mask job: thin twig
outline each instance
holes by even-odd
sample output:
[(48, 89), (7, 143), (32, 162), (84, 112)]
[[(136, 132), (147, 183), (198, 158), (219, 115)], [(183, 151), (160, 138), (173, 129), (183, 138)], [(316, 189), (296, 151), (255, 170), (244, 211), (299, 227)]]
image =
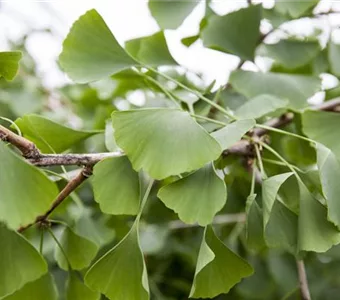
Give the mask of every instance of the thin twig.
[(302, 260), (297, 260), (297, 267), (299, 280), (300, 292), (302, 300), (311, 300), (310, 292), (309, 290), (307, 276), (305, 268), (304, 261)]
[(0, 140), (2, 140), (6, 142), (8, 142), (20, 150), (25, 158), (35, 158), (40, 156), (41, 154), (33, 142), (30, 141), (25, 138), (18, 135), (14, 133), (5, 127), (1, 125), (0, 126)]
[(27, 160), (32, 164), (38, 166), (45, 166), (68, 165), (93, 165), (106, 158), (123, 156), (125, 154), (119, 150), (115, 152), (98, 153), (80, 154), (42, 154), (36, 158), (32, 158)]
[(92, 166), (86, 166), (79, 174), (67, 183), (63, 190), (59, 193), (57, 197), (53, 202), (48, 210), (43, 214), (37, 217), (34, 222), (28, 224), (21, 227), (16, 231), (21, 232), (22, 232), (27, 229), (33, 225), (38, 223), (43, 224), (47, 221), (48, 216), (61, 204), (64, 200), (92, 174)]

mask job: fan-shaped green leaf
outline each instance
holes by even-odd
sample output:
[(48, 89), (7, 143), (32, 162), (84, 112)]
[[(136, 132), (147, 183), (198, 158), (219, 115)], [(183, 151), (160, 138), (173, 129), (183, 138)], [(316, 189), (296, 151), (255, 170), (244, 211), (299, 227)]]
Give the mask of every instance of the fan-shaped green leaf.
[(339, 130), (340, 126), (340, 114), (334, 112), (314, 111), (305, 111), (302, 115), (302, 122), (303, 132), (310, 138), (324, 145), (328, 148), (340, 159), (340, 144), (339, 142), (340, 134)]
[(278, 1), (275, 6), (275, 9), (281, 13), (282, 14), (287, 14), (293, 18), (297, 18), (303, 15), (308, 11), (312, 9), (319, 1), (320, 0), (308, 0), (304, 1)]
[(328, 218), (335, 225), (340, 229), (340, 203), (339, 199), (340, 191), (340, 186), (338, 182), (340, 177), (340, 164), (335, 155), (327, 148), (321, 144), (317, 144), (317, 163), (319, 171), (320, 179), (322, 184), (322, 188), (323, 194), (327, 202)]
[(300, 207), (298, 231), (299, 238), (298, 245), (300, 251), (305, 251), (324, 252), (330, 249), (334, 245), (338, 244), (340, 241), (340, 233), (332, 223), (327, 220), (327, 209), (318, 201), (317, 201), (303, 184), (299, 182), (300, 192)]
[(252, 194), (247, 197), (246, 210), (247, 217), (246, 222), (246, 234), (247, 244), (249, 248), (255, 251), (259, 251), (265, 248), (265, 243), (263, 233), (263, 214), (262, 210), (259, 206), (256, 201), (256, 194)]
[(252, 275), (253, 271), (252, 267), (247, 262), (227, 248), (215, 234), (211, 226), (206, 227), (199, 254), (193, 283), (189, 297), (194, 298), (212, 298), (222, 293), (228, 293), (231, 288), (236, 284), (241, 281), (242, 278)]
[(201, 34), (205, 46), (239, 56), (241, 59), (250, 60), (254, 59), (255, 50), (260, 40), (260, 29), (261, 13), (262, 9), (261, 5), (253, 5), (246, 8), (241, 9), (223, 16), (211, 16), (208, 21)]
[(55, 251), (55, 258), (59, 266), (64, 270), (68, 270), (68, 263), (65, 257), (65, 254), (71, 266), (72, 270), (79, 270), (83, 269), (89, 265), (96, 255), (98, 250), (98, 246), (91, 241), (83, 237), (78, 235), (70, 228), (66, 227), (63, 232), (60, 238), (60, 243), (65, 253), (61, 251), (60, 247), (56, 246)]
[[(1, 193), (0, 202), (0, 220), (5, 222), (11, 228), (16, 229), (20, 226), (27, 224), (35, 220), (37, 216), (45, 212), (58, 194), (58, 190), (55, 184), (41, 171), (35, 167), (27, 163), (20, 157), (9, 149), (3, 142), (0, 142), (0, 153), (1, 169), (6, 171), (0, 172), (0, 189)], [(22, 188), (18, 188), (18, 184), (22, 185)]]
[(93, 291), (86, 286), (78, 277), (74, 272), (69, 272), (69, 277), (66, 284), (66, 300), (99, 300), (101, 297), (100, 293)]
[(82, 131), (73, 129), (54, 122), (50, 120), (40, 116), (31, 114), (33, 115), (27, 115), (21, 118), (18, 118), (15, 122), (22, 132), (26, 138), (34, 142), (38, 148), (42, 151), (46, 153), (57, 152), (61, 152), (66, 150), (75, 144), (93, 135), (98, 133), (98, 131)]
[(298, 217), (280, 201), (278, 199), (278, 193), (281, 187), (294, 173), (284, 173), (266, 179), (263, 181), (262, 190), (263, 212), (264, 234), (267, 245), (271, 247), (279, 247), (287, 250), (294, 254), (297, 252), (297, 243), (298, 235), (297, 237)]
[(0, 52), (0, 77), (4, 77), (7, 80), (13, 80), (16, 75), (18, 71), (19, 66), (19, 62), (22, 57), (22, 53), (19, 51), (14, 51), (12, 52)]
[(174, 60), (169, 51), (165, 37), (164, 32), (160, 31), (150, 36), (134, 39), (126, 42), (125, 47), (126, 51), (137, 60), (147, 65), (152, 65), (156, 66), (165, 65), (177, 65), (176, 61)]
[(321, 82), (319, 78), (310, 76), (275, 73), (268, 73), (254, 72), (238, 70), (233, 72), (232, 73), (229, 80), (233, 87), (239, 92), (245, 95), (249, 98), (255, 97), (261, 94), (268, 94), (276, 96), (279, 98), (289, 100), (289, 104), (288, 107), (294, 109), (298, 109), (308, 106), (307, 99), (314, 95), (321, 87)]
[(25, 285), (21, 289), (10, 295), (4, 298), (0, 298), (3, 300), (41, 300), (39, 299), (58, 300), (58, 294), (56, 286), (53, 278), (51, 274), (46, 274), (40, 278), (35, 281), (30, 282)]
[(155, 179), (162, 179), (169, 176), (191, 171), (199, 168), (203, 166), (208, 162), (216, 159), (221, 154), (221, 149), (218, 143), (200, 126), (193, 120), (187, 112), (175, 109), (141, 109), (136, 110), (117, 112), (112, 113), (113, 125), (115, 132), (115, 138), (119, 146), (124, 150), (131, 162), (135, 170), (139, 171), (142, 168)]
[(120, 243), (102, 257), (90, 268), (85, 277), (85, 284), (93, 290), (101, 292), (110, 299), (115, 300), (124, 300), (128, 299), (135, 300), (145, 300), (149, 299), (149, 292), (146, 269), (139, 243), (138, 230), (138, 223), (136, 222), (128, 233)]
[(163, 29), (176, 29), (182, 24), (185, 19), (192, 11), (199, 2), (200, 1), (194, 1), (162, 0), (149, 0), (149, 9), (153, 17), (157, 22), (159, 26)]
[(235, 111), (235, 115), (241, 118), (252, 118), (256, 119), (261, 117), (267, 114), (275, 111), (278, 109), (286, 107), (289, 103), (288, 100), (283, 99), (270, 95), (263, 94), (255, 97), (246, 102)]
[(243, 120), (239, 120), (229, 124), (226, 126), (210, 134), (218, 141), (218, 142), (221, 146), (222, 149), (227, 149), (237, 142), (251, 129), (255, 126), (255, 121), (252, 119), (245, 119)]
[(263, 44), (259, 49), (259, 54), (273, 58), (275, 62), (284, 67), (288, 69), (295, 69), (303, 66), (314, 60), (321, 50), (320, 44), (316, 41), (287, 40), (281, 40), (275, 44)]
[(0, 253), (0, 277), (0, 298), (9, 295), (23, 287), (26, 283), (34, 281), (47, 272), (47, 265), (43, 258), (29, 242), (23, 237), (17, 233), (8, 229), (2, 224), (0, 224), (0, 238), (1, 242)]
[(335, 44), (334, 42), (330, 42), (329, 44), (328, 51), (328, 56), (330, 67), (330, 69), (333, 75), (340, 76), (340, 44)]
[(130, 214), (135, 215), (138, 213), (140, 202), (140, 189), (138, 173), (134, 171), (127, 157), (116, 157), (112, 158), (108, 158), (95, 165), (94, 170), (93, 187), (95, 200), (99, 203), (101, 209), (104, 213), (111, 214)]
[(87, 12), (78, 19), (73, 25), (63, 44), (63, 49), (59, 59), (60, 65), (69, 76), (73, 80), (80, 83), (85, 83), (101, 79), (109, 76), (122, 70), (138, 64), (138, 63), (131, 58), (119, 44), (102, 18), (96, 10), (92, 9)]
[(212, 222), (215, 215), (225, 204), (227, 196), (226, 187), (224, 182), (216, 173), (211, 162), (204, 167), (197, 171), (189, 175), (161, 188), (158, 193), (158, 196), (167, 207), (174, 210), (178, 214), (180, 219), (184, 222), (190, 224), (197, 222), (199, 225), (204, 226)]
[(77, 220), (75, 224), (75, 233), (82, 236), (96, 244), (99, 248), (113, 240), (115, 233), (111, 228), (107, 227), (104, 222), (105, 218), (99, 218), (94, 220), (89, 216), (85, 215)]

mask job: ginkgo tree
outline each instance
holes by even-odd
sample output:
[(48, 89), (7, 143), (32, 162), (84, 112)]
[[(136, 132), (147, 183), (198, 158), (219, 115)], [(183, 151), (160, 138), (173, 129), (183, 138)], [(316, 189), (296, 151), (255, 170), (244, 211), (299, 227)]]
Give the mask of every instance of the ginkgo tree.
[[(338, 13), (332, 10), (320, 11), (317, 0), (303, 1), (280, 1), (269, 9), (250, 1), (243, 7), (223, 15), (216, 14), (210, 1), (204, 1), (205, 12), (196, 35), (181, 39), (184, 46), (201, 43), (207, 48), (238, 57), (240, 62), (225, 85), (218, 87), (214, 82), (208, 83), (181, 67), (168, 48), (165, 30), (176, 30), (200, 3), (196, 1), (149, 1), (148, 6), (161, 31), (128, 41), (122, 47), (99, 13), (92, 8), (75, 21), (64, 41), (59, 60), (60, 67), (74, 83), (56, 90), (64, 105), (62, 117), (40, 104), (20, 108), (11, 97), (17, 95), (27, 73), (16, 73), (27, 64), (20, 51), (0, 52), (1, 97), (0, 154), (1, 169), (0, 176), (0, 299), (130, 300), (204, 298), (225, 299), (335, 299), (340, 291), (339, 274), (340, 208), (338, 180), (340, 176), (339, 107), (340, 45), (328, 34), (325, 43), (323, 32), (334, 28), (317, 28), (318, 20)], [(315, 22), (315, 30), (307, 35), (291, 32), (290, 25), (307, 19)], [(327, 90), (322, 81), (326, 74), (337, 82)], [(143, 104), (133, 101), (134, 92), (143, 95)], [(316, 106), (310, 99), (317, 94), (324, 99)], [(80, 119), (82, 126), (71, 126), (70, 118)], [(261, 59), (266, 62), (265, 70), (258, 66)], [(267, 24), (268, 30), (263, 32), (262, 24)]]

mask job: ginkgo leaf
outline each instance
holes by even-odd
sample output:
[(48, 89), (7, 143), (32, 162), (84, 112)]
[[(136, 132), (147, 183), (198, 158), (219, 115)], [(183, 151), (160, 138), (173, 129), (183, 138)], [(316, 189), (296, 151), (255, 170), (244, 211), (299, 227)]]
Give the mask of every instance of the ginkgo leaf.
[(248, 7), (240, 9), (237, 11), (221, 16), (217, 16), (217, 15), (209, 17), (207, 24), (201, 33), (204, 45), (207, 47), (234, 54), (245, 60), (253, 60), (255, 51), (260, 39), (260, 26), (262, 6), (260, 5), (252, 5)]
[(199, 2), (200, 1), (179, 1), (157, 0), (149, 0), (149, 4), (148, 4), (151, 14), (158, 24), (162, 29), (175, 29), (179, 27), (185, 19), (192, 11)]
[(22, 57), (22, 53), (19, 51), (14, 51), (10, 52), (0, 52), (0, 77), (4, 77), (5, 79), (10, 81), (11, 80), (15, 77), (18, 71), (19, 66), (19, 62)]
[(297, 18), (303, 15), (309, 10), (315, 6), (319, 1), (320, 0), (308, 0), (304, 1), (278, 1), (275, 6), (275, 9), (278, 11), (282, 14), (287, 14), (293, 18)]
[(176, 109), (142, 109), (138, 110), (115, 112), (112, 115), (115, 138), (119, 147), (123, 149), (136, 171), (143, 169), (152, 177), (156, 179), (162, 179), (169, 176), (191, 171), (200, 168), (210, 161), (217, 159), (221, 152), (220, 146), (200, 125), (193, 120), (187, 112)]
[(78, 19), (73, 25), (69, 33), (63, 43), (63, 49), (60, 55), (59, 60), (61, 67), (69, 76), (73, 80), (79, 83), (85, 83), (101, 79), (109, 76), (122, 70), (139, 64), (134, 59), (130, 57), (120, 45), (102, 18), (96, 10), (92, 9), (87, 12)]
[(104, 218), (99, 218), (95, 220), (87, 215), (82, 216), (84, 217), (79, 218), (75, 224), (75, 228), (74, 229), (75, 233), (86, 238), (94, 243), (99, 247), (105, 245), (114, 239), (115, 233), (111, 228), (107, 227), (104, 221)]
[(93, 183), (94, 198), (99, 204), (102, 211), (108, 214), (130, 214), (135, 215), (138, 213), (140, 202), (140, 186), (138, 173), (134, 171), (127, 157), (115, 157), (113, 158), (108, 158), (95, 165), (93, 175), (94, 175), (92, 183)]
[(268, 246), (282, 248), (294, 254), (297, 252), (297, 246), (298, 238), (297, 233), (298, 221), (298, 217), (281, 202), (278, 199), (278, 193), (283, 184), (294, 174), (292, 173), (283, 173), (266, 179), (263, 181), (262, 188), (263, 218), (265, 240)]
[(312, 60), (320, 53), (321, 49), (320, 44), (316, 41), (309, 41), (288, 39), (286, 40), (281, 40), (275, 44), (263, 44), (259, 50), (259, 54), (262, 55), (268, 56), (274, 59), (276, 63), (288, 69), (295, 69), (303, 66), (307, 64)]
[(237, 142), (251, 129), (256, 125), (255, 120), (251, 119), (246, 119), (242, 120), (238, 120), (212, 133), (211, 132), (211, 136), (215, 138), (221, 146), (222, 149), (227, 149)]
[(4, 300), (41, 300), (39, 299), (58, 300), (58, 292), (53, 278), (51, 274), (47, 274), (32, 282), (30, 282), (25, 285), (19, 290), (8, 296), (0, 299)]
[(119, 300), (124, 300), (128, 299), (135, 300), (145, 300), (149, 299), (149, 290), (147, 277), (147, 273), (143, 256), (139, 243), (138, 230), (138, 221), (136, 221), (128, 234), (123, 239), (120, 243), (119, 243), (102, 257), (90, 268), (85, 277), (85, 282), (88, 287), (95, 291), (100, 292), (110, 299)]
[(28, 283), (36, 280), (47, 272), (47, 265), (43, 258), (29, 242), (23, 237), (14, 231), (7, 229), (4, 225), (0, 223), (0, 238), (1, 242), (0, 253), (0, 271), (0, 298), (9, 295), (18, 290)]
[(14, 122), (20, 129), (25, 137), (35, 143), (38, 148), (45, 153), (60, 152), (64, 151), (81, 141), (93, 135), (98, 133), (98, 131), (82, 131), (73, 129), (62, 125), (52, 121), (48, 119), (37, 115), (31, 114), (18, 119)]
[(256, 119), (261, 117), (269, 113), (276, 111), (277, 109), (284, 108), (288, 105), (289, 101), (284, 99), (279, 98), (275, 96), (263, 94), (255, 97), (246, 102), (235, 111), (235, 115), (240, 118), (247, 119), (251, 118)]
[(269, 220), (271, 213), (271, 211), (276, 200), (278, 192), (281, 186), (287, 179), (293, 175), (293, 173), (289, 172), (291, 173), (285, 173), (270, 177), (264, 180), (262, 186), (263, 211), (264, 221), (264, 226), (266, 226)]
[(299, 224), (298, 233), (299, 237), (298, 246), (300, 251), (305, 251), (324, 252), (330, 249), (334, 245), (340, 243), (340, 233), (334, 225), (327, 220), (327, 209), (319, 201), (315, 199), (303, 183), (299, 183), (300, 193), (300, 203)]
[(66, 300), (99, 300), (101, 297), (100, 293), (98, 292), (93, 291), (85, 285), (75, 273), (76, 272), (69, 272), (69, 276), (67, 281), (66, 284)]
[(137, 60), (142, 63), (148, 65), (152, 65), (156, 66), (163, 65), (177, 65), (176, 61), (174, 60), (169, 51), (165, 37), (164, 32), (160, 31), (150, 36), (130, 40), (125, 43), (125, 48), (127, 52)]
[[(62, 247), (63, 251), (61, 251), (60, 247), (56, 246), (55, 251), (55, 258), (59, 266), (64, 270), (68, 270), (68, 262), (69, 262), (73, 270), (80, 270), (90, 265), (91, 261), (95, 258), (98, 250), (98, 246), (91, 241), (83, 237), (78, 235), (70, 228), (66, 227), (63, 232), (60, 238), (60, 243)], [(66, 256), (68, 260), (67, 263)]]
[(244, 278), (253, 274), (253, 269), (247, 262), (229, 249), (221, 242), (215, 234), (211, 226), (207, 226), (205, 230), (204, 235), (200, 249), (196, 267), (195, 275), (189, 298), (212, 298), (222, 293), (228, 293), (230, 289)]
[[(24, 161), (23, 159), (9, 149), (4, 143), (0, 141), (0, 155), (1, 167), (4, 171), (0, 172), (0, 189), (1, 193), (0, 200), (0, 220), (5, 222), (11, 228), (16, 229), (20, 226), (33, 222), (37, 216), (42, 214), (48, 209), (58, 193), (57, 186), (40, 170)], [(19, 183), (25, 188), (17, 188)]]
[(337, 44), (333, 42), (331, 42), (329, 43), (328, 52), (328, 56), (331, 72), (333, 74), (337, 76), (340, 76), (340, 64), (339, 60), (340, 56), (340, 44)]
[(259, 206), (256, 201), (256, 194), (252, 194), (248, 196), (246, 204), (246, 212), (247, 216), (246, 221), (246, 234), (247, 244), (249, 248), (255, 251), (259, 251), (266, 247), (263, 234), (263, 214), (262, 210)]
[(333, 224), (340, 228), (340, 203), (339, 199), (340, 191), (340, 185), (338, 184), (338, 180), (340, 177), (340, 164), (335, 155), (327, 148), (321, 144), (318, 143), (316, 146), (317, 154), (317, 162), (323, 194), (327, 202), (328, 218)]
[(219, 178), (211, 162), (204, 167), (193, 173), (172, 183), (161, 188), (158, 193), (158, 196), (167, 207), (175, 211), (183, 222), (190, 224), (197, 223), (202, 226), (204, 226), (211, 223), (216, 213), (221, 210), (225, 203), (227, 198), (227, 192), (225, 184), (223, 180)]
[(340, 116), (338, 113), (334, 112), (318, 111), (314, 111), (306, 110), (302, 115), (302, 122), (303, 132), (310, 138), (322, 144), (328, 148), (340, 159), (340, 143), (338, 142), (340, 135), (339, 136)]
[(229, 81), (235, 90), (243, 94), (248, 98), (252, 98), (262, 94), (267, 94), (275, 96), (281, 99), (287, 99), (289, 103), (288, 107), (294, 109), (299, 109), (308, 106), (307, 99), (314, 95), (321, 87), (321, 82), (318, 77), (312, 76), (290, 74), (278, 73), (265, 73), (239, 70), (232, 72)]

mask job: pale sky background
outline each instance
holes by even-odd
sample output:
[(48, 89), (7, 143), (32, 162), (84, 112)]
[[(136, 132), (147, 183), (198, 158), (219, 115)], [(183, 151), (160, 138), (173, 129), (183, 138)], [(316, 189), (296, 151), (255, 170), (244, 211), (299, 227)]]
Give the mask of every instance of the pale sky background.
[[(68, 82), (66, 75), (60, 72), (56, 66), (56, 61), (61, 49), (63, 40), (67, 34), (70, 27), (76, 19), (90, 9), (95, 8), (102, 16), (119, 42), (123, 45), (125, 41), (137, 37), (146, 36), (159, 31), (159, 27), (149, 13), (146, 0), (71, 0), (45, 1), (11, 0), (9, 1), (0, 1), (0, 51), (10, 50), (5, 42), (7, 38), (15, 39), (21, 36), (31, 28), (37, 29), (52, 28), (53, 36), (46, 33), (35, 33), (27, 41), (28, 50), (38, 63), (38, 69), (45, 85), (49, 88), (60, 86)], [(197, 34), (199, 23), (204, 14), (204, 0), (199, 4), (178, 30), (169, 30), (165, 32), (170, 51), (175, 59), (181, 64), (194, 72), (199, 72), (203, 74), (206, 81), (210, 82), (216, 78), (218, 85), (225, 83), (231, 70), (235, 68), (239, 61), (237, 57), (208, 49), (204, 48), (202, 44), (198, 42), (188, 48), (181, 44), (181, 38)], [(330, 23), (325, 16), (312, 24), (310, 20), (304, 20), (298, 25), (292, 24), (286, 28), (296, 32), (303, 31), (308, 33), (313, 30), (313, 24), (324, 28), (340, 26), (340, 15), (331, 18)], [(212, 0), (212, 7), (217, 13), (222, 14), (247, 6), (247, 0)], [(316, 10), (325, 11), (332, 7), (340, 12), (340, 1), (322, 0)], [(261, 59), (256, 65), (250, 63), (244, 68), (253, 70), (266, 68)], [(266, 8), (272, 7), (275, 0), (253, 1), (253, 3), (263, 2)], [(261, 25), (264, 30), (269, 30), (268, 24)]]

